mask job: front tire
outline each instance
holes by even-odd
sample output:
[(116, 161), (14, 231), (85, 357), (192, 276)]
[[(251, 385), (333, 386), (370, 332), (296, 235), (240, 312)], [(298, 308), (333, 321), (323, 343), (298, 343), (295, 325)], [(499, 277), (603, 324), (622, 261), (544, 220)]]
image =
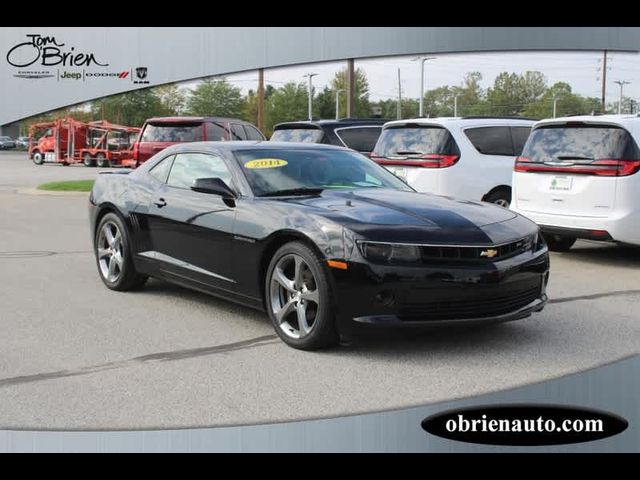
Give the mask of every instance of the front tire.
[(304, 350), (312, 350), (334, 346), (339, 342), (336, 326), (334, 297), (329, 279), (328, 268), (316, 253), (306, 245), (300, 242), (291, 242), (283, 246), (274, 254), (267, 271), (264, 290), (267, 310), (276, 332), (285, 343), (294, 348)]
[(40, 151), (36, 150), (33, 152), (32, 159), (35, 165), (42, 165), (44, 162), (44, 156)]
[(101, 220), (96, 230), (94, 248), (96, 260), (100, 277), (104, 284), (110, 289), (118, 291), (128, 291), (142, 287), (149, 278), (136, 272), (132, 259), (130, 236), (121, 218), (114, 213), (107, 213)]
[(547, 234), (543, 234), (546, 243), (550, 251), (559, 252), (565, 252), (569, 251), (576, 241), (576, 237), (568, 237), (559, 235)]

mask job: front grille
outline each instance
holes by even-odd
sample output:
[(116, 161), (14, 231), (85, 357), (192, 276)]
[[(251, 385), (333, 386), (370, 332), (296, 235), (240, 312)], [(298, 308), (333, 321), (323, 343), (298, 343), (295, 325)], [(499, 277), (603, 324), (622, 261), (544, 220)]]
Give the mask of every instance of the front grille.
[(447, 262), (452, 261), (495, 261), (505, 259), (519, 254), (533, 248), (533, 237), (528, 237), (517, 241), (492, 247), (464, 246), (420, 246), (422, 263), (438, 262), (443, 261)]
[(500, 295), (489, 295), (480, 298), (429, 302), (422, 302), (418, 304), (404, 304), (399, 311), (399, 319), (406, 321), (412, 321), (447, 320), (492, 317), (510, 313), (521, 309), (538, 298), (540, 294), (540, 285), (527, 289)]

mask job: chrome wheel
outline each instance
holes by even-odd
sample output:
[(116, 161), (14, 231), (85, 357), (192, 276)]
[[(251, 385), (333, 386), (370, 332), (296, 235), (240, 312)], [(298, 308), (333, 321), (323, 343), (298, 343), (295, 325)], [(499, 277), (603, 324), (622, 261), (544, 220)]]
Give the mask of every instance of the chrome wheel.
[(510, 203), (508, 200), (504, 199), (497, 199), (493, 202), (496, 206), (497, 205), (504, 208), (509, 208), (510, 204)]
[(98, 237), (97, 246), (97, 255), (101, 273), (104, 279), (111, 283), (117, 282), (123, 271), (124, 259), (122, 235), (116, 224), (111, 222), (106, 222), (103, 226)]
[(279, 327), (287, 336), (297, 339), (304, 338), (313, 330), (320, 305), (320, 297), (315, 278), (310, 268), (303, 258), (295, 253), (291, 253), (280, 258), (274, 268), (270, 280), (270, 307)]

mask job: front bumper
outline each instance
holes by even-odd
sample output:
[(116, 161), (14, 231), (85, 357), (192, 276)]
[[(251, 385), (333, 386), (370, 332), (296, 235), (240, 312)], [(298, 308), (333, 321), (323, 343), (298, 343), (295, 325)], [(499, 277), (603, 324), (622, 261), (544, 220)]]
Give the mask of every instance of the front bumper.
[(337, 301), (338, 317), (341, 327), (362, 325), (399, 326), (433, 326), (504, 322), (524, 318), (543, 309), (547, 301), (546, 290), (549, 272), (549, 252), (545, 249), (537, 252), (526, 252), (505, 260), (468, 265), (453, 264), (410, 266), (377, 265), (365, 262), (350, 262), (347, 270), (333, 270), (333, 277)]

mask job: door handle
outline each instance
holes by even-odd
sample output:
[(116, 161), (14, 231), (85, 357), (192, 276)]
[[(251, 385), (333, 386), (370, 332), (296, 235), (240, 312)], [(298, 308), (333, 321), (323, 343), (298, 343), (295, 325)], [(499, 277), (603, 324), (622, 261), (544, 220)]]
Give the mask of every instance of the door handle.
[(167, 203), (164, 198), (159, 198), (158, 200), (153, 203), (159, 208), (161, 208), (167, 205)]

